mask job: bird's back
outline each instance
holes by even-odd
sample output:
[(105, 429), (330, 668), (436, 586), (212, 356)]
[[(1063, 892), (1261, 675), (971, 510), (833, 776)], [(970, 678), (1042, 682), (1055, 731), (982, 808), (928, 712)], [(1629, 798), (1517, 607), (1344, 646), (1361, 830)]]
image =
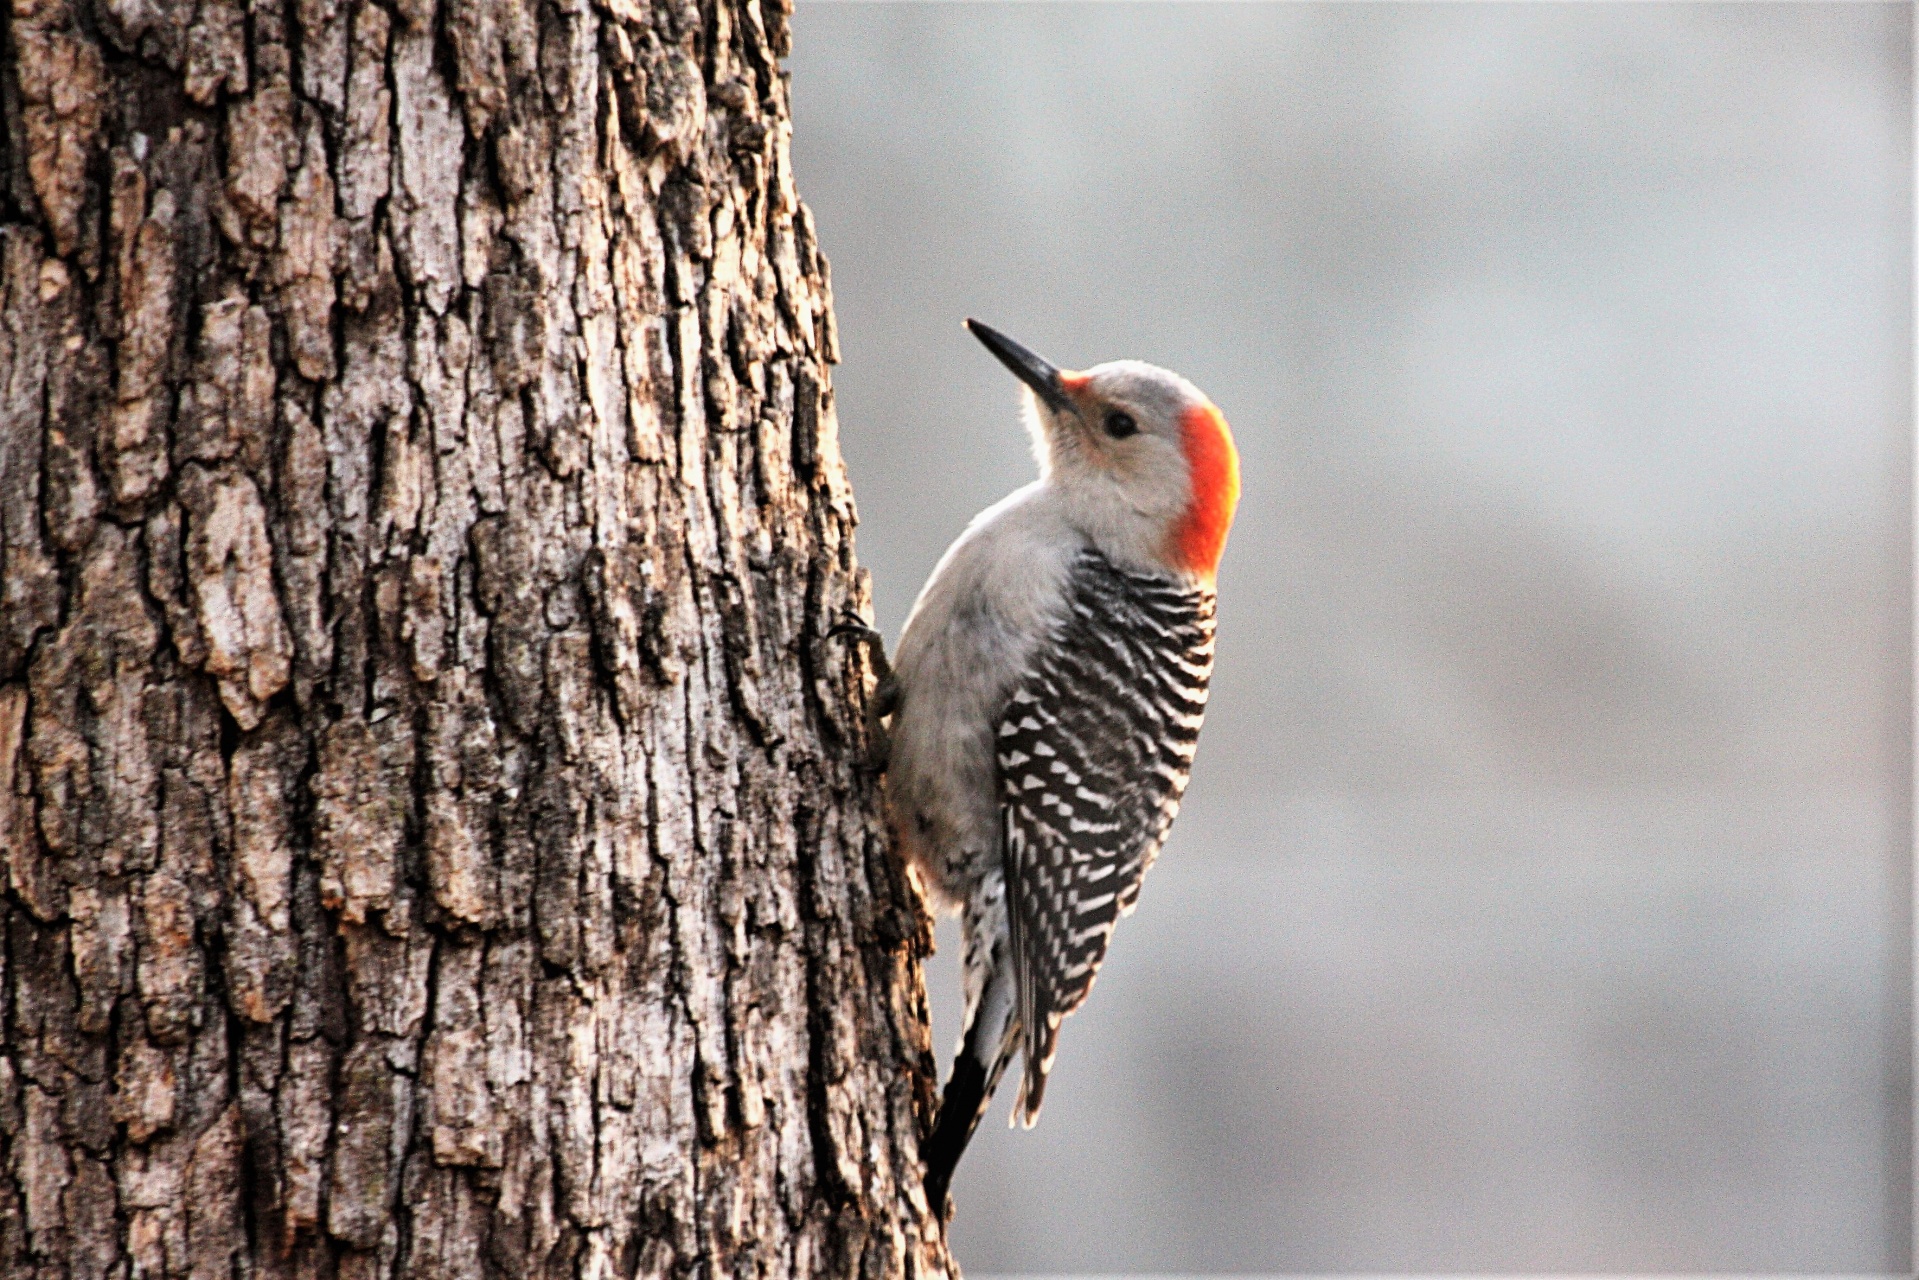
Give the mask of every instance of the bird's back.
[(995, 747), (1018, 1003), (1026, 1063), (1020, 1112), (1029, 1122), (1037, 1113), (1060, 1021), (1085, 1001), (1118, 919), (1133, 910), (1142, 881), (1177, 812), (1191, 769), (1207, 696), (1214, 651), (1214, 597), (1211, 585), (1181, 575), (1124, 569), (1091, 546), (1081, 551), (1069, 577), (1067, 615), (999, 716)]

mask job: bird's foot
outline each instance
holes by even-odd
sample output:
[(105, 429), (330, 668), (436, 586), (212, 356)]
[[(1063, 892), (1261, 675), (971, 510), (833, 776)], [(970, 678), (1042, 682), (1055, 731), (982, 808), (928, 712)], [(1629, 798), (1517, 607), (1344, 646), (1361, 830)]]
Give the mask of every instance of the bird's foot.
[(866, 707), (867, 763), (877, 774), (885, 771), (890, 751), (890, 736), (882, 721), (897, 709), (899, 702), (899, 686), (887, 657), (883, 635), (867, 623), (850, 604), (842, 607), (838, 622), (825, 633), (828, 639), (852, 639), (864, 645), (876, 676), (876, 684)]
[(886, 658), (884, 636), (868, 624), (853, 605), (847, 604), (842, 606), (837, 616), (837, 621), (825, 632), (828, 639), (855, 639), (867, 647), (870, 654), (874, 655), (875, 666), (885, 672), (891, 672)]

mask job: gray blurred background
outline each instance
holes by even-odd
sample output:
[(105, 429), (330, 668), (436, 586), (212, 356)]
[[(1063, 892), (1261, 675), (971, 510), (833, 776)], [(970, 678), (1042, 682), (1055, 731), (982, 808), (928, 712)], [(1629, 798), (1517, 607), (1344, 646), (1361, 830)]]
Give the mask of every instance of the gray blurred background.
[[(883, 628), (895, 635), (922, 579), (971, 514), (1031, 476), (1013, 382), (959, 327), (977, 314), (1069, 367), (1136, 355), (1187, 373), (1227, 412), (1245, 459), (1245, 498), (1223, 570), (1215, 695), (1186, 809), (1086, 1008), (1069, 1022), (1040, 1128), (1009, 1133), (1001, 1096), (956, 1181), (955, 1253), (970, 1272), (1903, 1271), (1910, 1265), (1912, 208), (1911, 13), (1905, 5), (803, 5), (794, 21), (795, 169), (831, 259), (844, 357), (834, 383)], [(936, 1046), (945, 1060), (959, 1028), (952, 928), (933, 972)]]

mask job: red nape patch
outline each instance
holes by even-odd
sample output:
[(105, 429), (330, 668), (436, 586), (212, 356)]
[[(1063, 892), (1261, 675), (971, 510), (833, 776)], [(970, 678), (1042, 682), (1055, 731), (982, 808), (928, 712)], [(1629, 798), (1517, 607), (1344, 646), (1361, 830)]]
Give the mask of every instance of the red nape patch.
[(1187, 508), (1171, 530), (1168, 559), (1191, 572), (1211, 578), (1219, 562), (1240, 494), (1239, 462), (1231, 432), (1221, 412), (1208, 402), (1188, 408), (1181, 417), (1182, 445), (1189, 467), (1192, 494)]

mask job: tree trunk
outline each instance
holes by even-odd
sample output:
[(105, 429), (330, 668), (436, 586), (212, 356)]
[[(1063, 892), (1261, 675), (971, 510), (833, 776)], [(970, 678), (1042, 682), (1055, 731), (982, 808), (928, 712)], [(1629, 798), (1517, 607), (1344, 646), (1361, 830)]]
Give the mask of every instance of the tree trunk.
[(823, 632), (842, 605), (864, 603), (825, 367), (835, 354), (825, 266), (789, 173), (785, 0), (246, 0), (9, 0), (0, 160), (0, 931), (0, 1275), (13, 1276), (945, 1275), (951, 1266), (920, 1194), (916, 1151), (934, 1088), (919, 970), (928, 922), (884, 840), (858, 740), (864, 666)]

